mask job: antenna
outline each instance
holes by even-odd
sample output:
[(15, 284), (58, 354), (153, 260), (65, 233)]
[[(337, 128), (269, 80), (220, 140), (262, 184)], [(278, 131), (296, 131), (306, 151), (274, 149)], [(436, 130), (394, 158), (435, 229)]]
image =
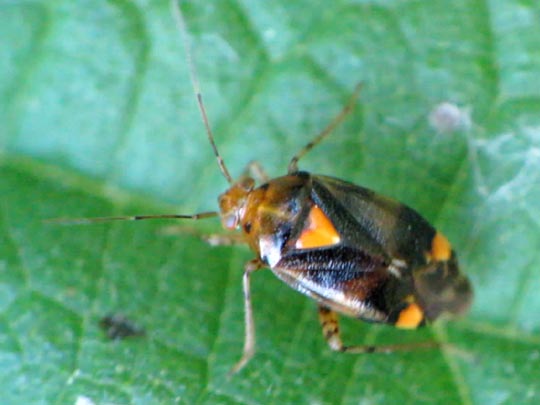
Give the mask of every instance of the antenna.
[(362, 87), (362, 83), (358, 83), (355, 88), (347, 103), (333, 120), (311, 141), (302, 148), (291, 160), (288, 166), (288, 173), (290, 174), (298, 171), (298, 162), (304, 155), (310, 151), (333, 132), (333, 131), (347, 116), (353, 109), (359, 96)]
[[(212, 148), (221, 172), (229, 184), (233, 185), (234, 182), (220, 154), (214, 141), (214, 137), (212, 133), (203, 100), (194, 64), (192, 59), (186, 26), (182, 13), (176, 1), (172, 0), (170, 2), (173, 15), (180, 30), (185, 49), (187, 62), (189, 67), (192, 85), (208, 138)], [(188, 215), (180, 214), (166, 214), (125, 216), (98, 217), (90, 218), (57, 218), (47, 219), (42, 222), (65, 225), (71, 225), (88, 224), (115, 221), (133, 221), (155, 219), (189, 219), (196, 220), (220, 216), (219, 212), (212, 211)]]
[(193, 62), (189, 39), (185, 21), (177, 0), (171, 0), (170, 3), (173, 16), (180, 31), (186, 54), (186, 58), (189, 68), (192, 85), (208, 138), (212, 148), (221, 172), (231, 186), (234, 182), (219, 152), (215, 143), (214, 138), (209, 122), (204, 104), (196, 70)]
[(99, 217), (81, 218), (56, 218), (44, 220), (45, 223), (51, 223), (65, 225), (79, 225), (113, 221), (133, 221), (153, 219), (189, 219), (196, 220), (218, 216), (219, 212), (205, 212), (190, 215), (176, 214), (168, 214), (146, 215), (124, 216)]

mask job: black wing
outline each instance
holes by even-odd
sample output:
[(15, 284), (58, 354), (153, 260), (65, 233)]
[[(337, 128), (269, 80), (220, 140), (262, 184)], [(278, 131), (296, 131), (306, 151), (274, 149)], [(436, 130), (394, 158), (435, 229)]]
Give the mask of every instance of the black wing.
[(430, 260), (429, 254), (436, 231), (427, 221), (411, 208), (369, 190), (341, 180), (322, 176), (311, 176), (311, 203), (321, 208), (340, 234), (340, 241), (338, 245), (308, 249), (285, 249), (280, 261), (273, 269), (276, 275), (293, 287), (335, 310), (348, 315), (375, 322), (397, 323), (402, 312), (413, 302), (422, 309), (423, 317), (420, 323), (437, 318), (442, 312), (461, 313), (469, 306), (472, 294), (469, 282), (459, 271), (454, 251), (447, 261)]

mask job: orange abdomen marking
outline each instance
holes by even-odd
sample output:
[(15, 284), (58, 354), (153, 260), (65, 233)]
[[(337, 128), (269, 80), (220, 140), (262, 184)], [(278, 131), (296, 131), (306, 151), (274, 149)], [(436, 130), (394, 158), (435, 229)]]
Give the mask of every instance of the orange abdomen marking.
[(413, 329), (419, 326), (424, 318), (424, 314), (421, 308), (415, 303), (411, 303), (404, 309), (400, 313), (397, 321), (395, 326), (399, 328), (409, 329)]
[(307, 225), (296, 242), (295, 247), (297, 249), (305, 249), (337, 245), (340, 241), (340, 236), (339, 234), (330, 220), (318, 206), (313, 206), (309, 214)]
[(437, 232), (433, 238), (432, 243), (430, 255), (433, 260), (440, 261), (448, 261), (451, 257), (451, 246), (449, 242), (445, 236), (441, 233)]

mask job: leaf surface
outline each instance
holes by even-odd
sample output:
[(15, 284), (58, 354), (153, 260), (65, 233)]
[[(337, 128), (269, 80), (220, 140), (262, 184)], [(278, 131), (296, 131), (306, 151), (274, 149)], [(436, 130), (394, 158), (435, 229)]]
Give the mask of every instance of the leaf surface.
[[(361, 101), (346, 123), (299, 164), (304, 169), (353, 181), (400, 200), (415, 208), (450, 237), (475, 288), (475, 303), (467, 318), (412, 332), (344, 320), (344, 339), (351, 343), (390, 343), (431, 339), (451, 344), (439, 350), (352, 357), (329, 352), (321, 336), (313, 303), (264, 271), (253, 275), (252, 292), (258, 334), (256, 358), (240, 373), (228, 380), (227, 371), (240, 356), (243, 340), (241, 272), (250, 254), (245, 248), (208, 246), (191, 233), (220, 231), (218, 221), (182, 224), (191, 230), (171, 237), (163, 234), (170, 221), (68, 226), (43, 224), (45, 218), (169, 212), (188, 213), (216, 209), (216, 198), (226, 187), (212, 156), (195, 103), (181, 40), (166, 2), (14, 2), (0, 3), (0, 264), (0, 382), (3, 403), (74, 403), (84, 397), (100, 404), (193, 403), (416, 403), (477, 404), (536, 403), (540, 400), (540, 254), (540, 5), (532, 0), (456, 1), (256, 1), (190, 2), (184, 6), (204, 98), (219, 147), (233, 175), (238, 177), (249, 160), (259, 160), (273, 177), (284, 173), (289, 159), (337, 114), (358, 82), (363, 82)], [(145, 337), (108, 341), (98, 321), (110, 313), (122, 313), (146, 331)], [(446, 121), (436, 106), (458, 114)]]

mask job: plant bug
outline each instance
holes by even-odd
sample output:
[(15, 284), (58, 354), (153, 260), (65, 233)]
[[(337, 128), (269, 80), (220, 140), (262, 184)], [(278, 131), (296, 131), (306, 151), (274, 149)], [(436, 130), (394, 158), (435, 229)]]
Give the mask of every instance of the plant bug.
[(232, 371), (237, 372), (253, 357), (255, 349), (255, 330), (250, 292), (250, 274), (259, 269), (268, 268), (279, 278), (294, 289), (317, 301), (323, 335), (332, 350), (355, 353), (385, 352), (411, 348), (406, 345), (382, 346), (345, 346), (341, 341), (337, 313), (372, 322), (392, 324), (399, 328), (417, 328), (437, 318), (443, 313), (463, 314), (472, 302), (472, 288), (467, 278), (460, 273), (456, 255), (447, 239), (413, 209), (365, 188), (335, 178), (312, 174), (298, 169), (298, 161), (332, 132), (351, 111), (360, 91), (358, 84), (348, 103), (327, 127), (292, 158), (285, 176), (269, 180), (257, 166), (250, 172), (261, 173), (262, 184), (257, 187), (254, 177), (247, 175), (233, 181), (216, 147), (203, 102), (190, 50), (184, 19), (176, 1), (172, 0), (173, 13), (182, 34), (194, 89), (206, 131), (220, 169), (231, 187), (219, 196), (220, 215), (223, 227), (231, 230), (240, 229), (246, 242), (257, 257), (246, 264), (243, 277), (245, 328), (243, 355)]
[(368, 353), (410, 349), (412, 345), (370, 346), (345, 346), (341, 340), (337, 313), (371, 322), (384, 323), (407, 329), (420, 327), (446, 313), (453, 315), (465, 313), (472, 300), (472, 289), (468, 280), (459, 270), (457, 258), (448, 240), (413, 209), (373, 191), (336, 178), (300, 171), (297, 164), (302, 157), (327, 137), (350, 113), (360, 92), (360, 85), (356, 88), (347, 104), (328, 126), (291, 159), (286, 175), (269, 180), (257, 164), (252, 164), (240, 180), (234, 181), (215, 143), (191, 54), (187, 31), (182, 13), (176, 1), (171, 0), (173, 14), (182, 34), (193, 87), (205, 130), (220, 170), (230, 187), (218, 197), (219, 211), (189, 215), (171, 215), (115, 217), (73, 220), (77, 222), (95, 222), (111, 220), (138, 220), (156, 218), (202, 219), (219, 216), (225, 229), (242, 231), (220, 241), (246, 243), (256, 256), (245, 265), (243, 277), (245, 336), (242, 356), (231, 371), (238, 372), (250, 361), (255, 351), (255, 328), (250, 291), (250, 275), (259, 269), (268, 268), (282, 281), (317, 302), (323, 335), (332, 350), (353, 353)]
[(439, 317), (442, 313), (463, 314), (472, 302), (472, 288), (467, 278), (460, 273), (456, 255), (447, 239), (413, 209), (365, 188), (335, 178), (312, 174), (298, 169), (298, 161), (331, 133), (351, 111), (360, 91), (358, 84), (348, 103), (327, 127), (292, 158), (285, 176), (269, 180), (258, 167), (249, 171), (259, 173), (263, 183), (257, 186), (253, 176), (245, 175), (235, 182), (230, 175), (217, 149), (203, 102), (190, 50), (185, 22), (177, 1), (171, 0), (173, 13), (182, 34), (194, 89), (206, 132), (221, 171), (230, 186), (219, 198), (219, 214), (224, 228), (232, 230), (241, 229), (244, 240), (257, 257), (246, 264), (243, 277), (245, 328), (243, 355), (232, 371), (237, 372), (253, 357), (255, 349), (255, 330), (250, 291), (250, 274), (259, 269), (268, 268), (279, 278), (294, 289), (314, 299), (318, 304), (320, 321), (324, 337), (332, 350), (357, 353), (386, 352), (410, 347), (405, 345), (387, 346), (345, 346), (341, 341), (337, 313), (373, 322), (392, 324), (400, 328), (416, 328)]

